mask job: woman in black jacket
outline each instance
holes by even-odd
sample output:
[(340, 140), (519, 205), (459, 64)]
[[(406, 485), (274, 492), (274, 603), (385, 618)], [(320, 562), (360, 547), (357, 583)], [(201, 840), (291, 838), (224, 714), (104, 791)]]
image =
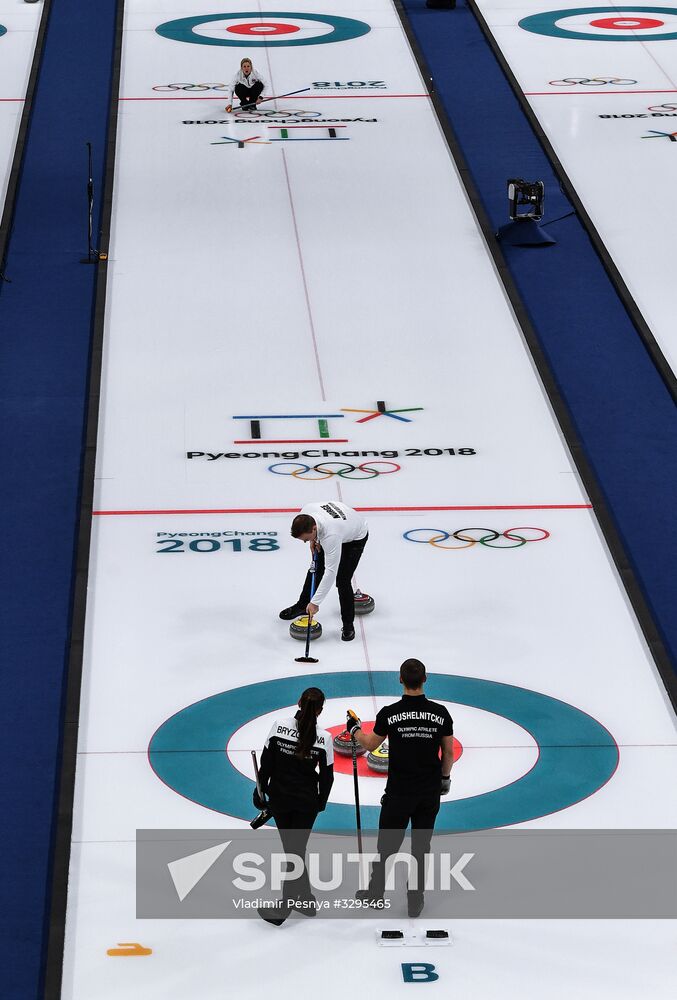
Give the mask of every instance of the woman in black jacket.
[[(259, 776), (263, 801), (254, 791), (254, 806), (260, 810), (267, 804), (272, 813), (286, 853), (304, 858), (309, 837), (318, 812), (324, 811), (333, 781), (333, 745), (331, 735), (317, 726), (317, 719), (323, 709), (325, 697), (321, 689), (310, 687), (302, 693), (295, 716), (275, 721), (263, 749)], [(293, 910), (308, 916), (316, 916), (315, 900), (311, 892), (306, 865), (294, 880), (284, 880), (283, 898), (273, 907), (260, 907), (259, 914), (269, 922), (280, 925)]]

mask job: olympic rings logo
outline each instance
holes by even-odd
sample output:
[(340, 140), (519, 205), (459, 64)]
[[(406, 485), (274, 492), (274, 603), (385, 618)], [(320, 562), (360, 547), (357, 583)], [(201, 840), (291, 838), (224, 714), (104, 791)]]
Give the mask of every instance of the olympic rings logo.
[(559, 80), (548, 81), (550, 86), (571, 86), (575, 85), (588, 86), (602, 86), (607, 85), (628, 86), (637, 84), (638, 81), (633, 79), (615, 78), (566, 78)]
[[(347, 479), (363, 480), (394, 473), (400, 471), (401, 466), (393, 462), (376, 461), (372, 462), (366, 462), (356, 466), (349, 463), (328, 462), (310, 466), (303, 463), (286, 462), (276, 463), (268, 467), (268, 471), (278, 475), (293, 476), (304, 481), (319, 481), (336, 476)], [(373, 467), (379, 465), (391, 466), (392, 468), (380, 471)], [(334, 470), (328, 466), (340, 466), (341, 468)], [(321, 473), (318, 475), (306, 475), (312, 472)], [(277, 471), (281, 468), (287, 471)], [(288, 468), (296, 465), (295, 469)]]
[(230, 85), (223, 83), (200, 83), (202, 84), (193, 83), (189, 84), (183, 83), (154, 86), (152, 89), (157, 92), (194, 91), (202, 92), (211, 90), (218, 91), (227, 91)]
[[(537, 542), (545, 540), (551, 536), (546, 529), (528, 526), (509, 528), (502, 532), (486, 528), (474, 527), (456, 530), (450, 533), (442, 529), (431, 529), (427, 528), (411, 529), (403, 534), (405, 540), (416, 543), (431, 545), (436, 548), (454, 551), (472, 547), (478, 544), (491, 548), (500, 549), (510, 549), (520, 547), (530, 542)], [(536, 537), (525, 537), (524, 532), (532, 532), (537, 533)], [(440, 544), (450, 539), (456, 540), (459, 544)], [(421, 534), (428, 537), (412, 537)], [(472, 533), (478, 533), (480, 537), (475, 537)], [(504, 543), (498, 540), (505, 539)]]
[(236, 116), (242, 115), (249, 121), (259, 118), (296, 118), (300, 117), (307, 118), (314, 118), (321, 117), (324, 112), (316, 111), (281, 111), (267, 110), (263, 111), (255, 110), (245, 112), (236, 112)]

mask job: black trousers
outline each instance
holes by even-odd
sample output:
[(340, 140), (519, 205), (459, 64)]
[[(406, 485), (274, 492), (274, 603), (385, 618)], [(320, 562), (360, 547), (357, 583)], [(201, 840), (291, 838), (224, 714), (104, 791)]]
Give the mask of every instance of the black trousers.
[(440, 808), (440, 791), (432, 792), (402, 794), (386, 792), (382, 799), (377, 846), (380, 860), (373, 864), (369, 887), (372, 897), (382, 897), (385, 888), (387, 859), (398, 852), (403, 842), (407, 826), (411, 821), (412, 835), (412, 846), (411, 853), (417, 863), (418, 882), (416, 892), (422, 894), (424, 888), (425, 856), (429, 851), (435, 820)]
[[(338, 590), (342, 622), (344, 626), (352, 626), (354, 622), (354, 599), (352, 587), (352, 579), (368, 539), (368, 533), (363, 539), (343, 544), (336, 579), (336, 586)], [(321, 548), (316, 557), (315, 589), (317, 590), (325, 572), (324, 552)], [(309, 571), (299, 598), (299, 603), (305, 607), (311, 599), (311, 575)]]
[[(285, 854), (295, 854), (303, 860), (303, 871), (293, 879), (286, 879), (283, 884), (283, 899), (308, 899), (312, 893), (307, 870), (305, 866), (305, 853), (312, 828), (319, 810), (302, 806), (279, 809), (272, 805), (273, 817), (279, 832)], [(287, 868), (288, 872), (294, 869), (290, 862)]]
[(261, 94), (263, 90), (263, 84), (259, 81), (255, 81), (250, 88), (242, 84), (237, 84), (234, 91), (242, 105), (251, 105), (255, 104), (257, 99)]

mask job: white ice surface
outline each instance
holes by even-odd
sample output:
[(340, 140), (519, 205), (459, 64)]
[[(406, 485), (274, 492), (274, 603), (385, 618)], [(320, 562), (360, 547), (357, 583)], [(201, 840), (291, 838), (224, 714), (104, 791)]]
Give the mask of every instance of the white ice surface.
[[(434, 961), (441, 978), (429, 988), (472, 998), (669, 998), (674, 967), (667, 943), (675, 925), (643, 922), (452, 922), (453, 947), (433, 952), (378, 949), (371, 929), (348, 921), (290, 921), (279, 933), (255, 921), (136, 921), (134, 913), (134, 836), (140, 827), (215, 828), (243, 824), (183, 798), (158, 779), (148, 763), (147, 746), (158, 726), (187, 705), (241, 685), (298, 676), (299, 693), (308, 670), (293, 660), (302, 651), (276, 613), (296, 597), (308, 552), (289, 536), (290, 512), (308, 500), (337, 497), (369, 510), (370, 538), (355, 582), (377, 598), (376, 613), (359, 621), (357, 641), (341, 644), (336, 597), (322, 606), (323, 637), (312, 647), (322, 672), (395, 670), (405, 656), (419, 656), (432, 671), (515, 684), (573, 704), (605, 725), (620, 746), (620, 766), (611, 780), (592, 797), (528, 825), (547, 828), (670, 827), (677, 821), (675, 719), (473, 216), (394, 10), (388, 0), (343, 4), (337, 12), (372, 24), (369, 35), (333, 45), (254, 50), (254, 59), (278, 93), (321, 81), (382, 80), (387, 90), (329, 97), (321, 92), (279, 102), (278, 110), (378, 121), (345, 123), (349, 141), (294, 142), (210, 145), (225, 136), (281, 135), (262, 122), (243, 126), (224, 113), (222, 99), (177, 100), (176, 93), (152, 89), (175, 82), (228, 81), (246, 49), (180, 44), (153, 32), (161, 20), (227, 9), (180, 0), (161, 5), (127, 0), (98, 454), (96, 510), (92, 540), (63, 996), (69, 1000), (188, 1000), (260, 995), (263, 982), (283, 997), (296, 996), (300, 982), (335, 999), (345, 994), (348, 967), (364, 990), (401, 990), (401, 961)], [(341, 413), (343, 408), (375, 409), (378, 399), (393, 407), (424, 407), (406, 424), (384, 416), (358, 425), (359, 413), (329, 420), (333, 450), (396, 451), (400, 471), (360, 481), (334, 477), (312, 482), (267, 471), (276, 458), (186, 459), (186, 451), (233, 453), (314, 449), (324, 445), (237, 445), (250, 434), (244, 414)], [(478, 709), (450, 704), (463, 754), (455, 768), (451, 797), (459, 800), (515, 781), (533, 765), (537, 747), (522, 727)], [(476, 545), (453, 552), (404, 540), (403, 533), (420, 527), (450, 532), (480, 526), (500, 532), (526, 525), (550, 536), (507, 551)], [(271, 720), (251, 705), (251, 719), (222, 750), (244, 774)], [(265, 439), (318, 437), (317, 421), (262, 420)], [(114, 960), (105, 951), (126, 940), (154, 948), (149, 957)], [(250, 536), (219, 532), (276, 532), (274, 551), (251, 551)], [(347, 703), (331, 697), (321, 721), (327, 727), (342, 723)], [(351, 803), (351, 778), (338, 774), (331, 800)], [(383, 778), (361, 780), (364, 803), (377, 804)], [(387, 699), (359, 697), (353, 703), (369, 719)], [(219, 540), (213, 552), (189, 548), (197, 538)], [(424, 454), (427, 450), (464, 449), (476, 454)]]
[(30, 72), (38, 29), (43, 8), (43, 4), (28, 4), (14, 0), (0, 0), (0, 25), (7, 29), (0, 37), (0, 215), (3, 209)]

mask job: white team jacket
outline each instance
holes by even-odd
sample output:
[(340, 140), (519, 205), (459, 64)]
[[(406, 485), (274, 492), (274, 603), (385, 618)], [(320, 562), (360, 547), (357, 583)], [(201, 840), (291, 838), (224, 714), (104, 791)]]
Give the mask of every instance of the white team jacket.
[(255, 82), (260, 81), (263, 85), (263, 90), (261, 96), (265, 95), (267, 84), (263, 77), (252, 67), (252, 71), (247, 78), (240, 69), (232, 81), (230, 88), (230, 103), (232, 104), (235, 92), (235, 87), (239, 84), (243, 84), (246, 88), (251, 88)]
[(319, 606), (331, 589), (334, 584), (341, 556), (341, 547), (344, 543), (363, 539), (368, 531), (368, 524), (363, 516), (345, 504), (335, 501), (320, 503), (308, 503), (302, 507), (301, 513), (309, 515), (315, 519), (317, 526), (317, 536), (324, 552), (325, 570), (321, 583), (312, 599), (313, 603)]

